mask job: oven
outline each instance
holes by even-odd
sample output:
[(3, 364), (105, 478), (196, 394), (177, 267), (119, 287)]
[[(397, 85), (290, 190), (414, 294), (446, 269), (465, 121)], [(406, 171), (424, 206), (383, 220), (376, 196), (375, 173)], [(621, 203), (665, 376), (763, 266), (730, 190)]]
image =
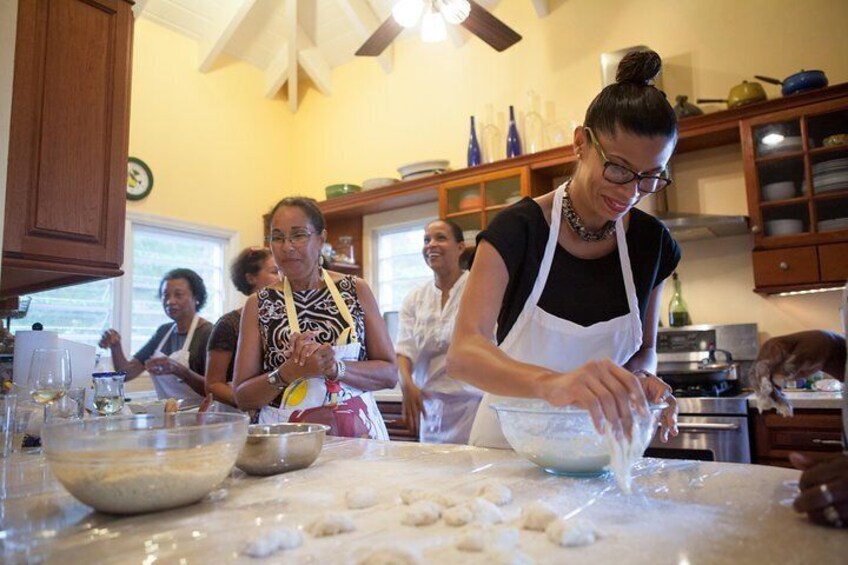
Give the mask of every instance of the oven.
[[(665, 458), (744, 463), (751, 463), (751, 448), (748, 423), (747, 394), (743, 392), (738, 377), (745, 374), (756, 359), (757, 351), (757, 324), (733, 324), (729, 325), (702, 325), (677, 328), (660, 328), (657, 341), (658, 375), (673, 388), (679, 407), (678, 427), (679, 435), (662, 444), (658, 433), (646, 452), (646, 456)], [(714, 351), (721, 351), (727, 360), (727, 367), (716, 372)]]

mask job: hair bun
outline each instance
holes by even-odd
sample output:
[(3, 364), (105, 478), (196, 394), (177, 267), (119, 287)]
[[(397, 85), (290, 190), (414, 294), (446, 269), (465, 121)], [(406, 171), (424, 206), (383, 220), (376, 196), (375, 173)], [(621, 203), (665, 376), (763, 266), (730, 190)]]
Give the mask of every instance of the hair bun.
[(649, 50), (643, 51), (636, 51), (628, 53), (619, 63), (616, 74), (616, 82), (620, 83), (627, 82), (647, 86), (659, 73), (662, 67), (662, 61), (659, 55), (655, 51)]

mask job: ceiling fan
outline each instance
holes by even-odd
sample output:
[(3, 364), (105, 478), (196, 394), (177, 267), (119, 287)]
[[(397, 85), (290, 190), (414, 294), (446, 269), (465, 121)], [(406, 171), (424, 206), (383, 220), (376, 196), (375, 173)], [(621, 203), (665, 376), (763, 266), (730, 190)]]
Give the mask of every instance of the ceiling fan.
[(374, 32), (356, 52), (356, 56), (379, 56), (392, 41), (407, 27), (414, 27), (420, 19), (422, 39), (426, 42), (442, 41), (446, 35), (445, 22), (456, 25), (460, 25), (498, 51), (503, 51), (523, 39), (520, 35), (473, 0), (400, 0), (394, 6), (391, 14)]

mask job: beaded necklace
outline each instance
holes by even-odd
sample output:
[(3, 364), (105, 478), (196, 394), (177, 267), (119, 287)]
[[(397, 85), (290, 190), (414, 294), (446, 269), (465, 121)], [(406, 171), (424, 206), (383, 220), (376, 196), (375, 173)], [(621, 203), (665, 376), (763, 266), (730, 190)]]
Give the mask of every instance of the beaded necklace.
[(610, 221), (605, 224), (602, 228), (596, 231), (592, 231), (585, 227), (582, 220), (574, 209), (568, 191), (572, 180), (568, 180), (564, 192), (562, 210), (562, 215), (570, 227), (578, 236), (582, 241), (589, 242), (596, 242), (606, 239), (615, 233), (616, 228), (614, 222)]

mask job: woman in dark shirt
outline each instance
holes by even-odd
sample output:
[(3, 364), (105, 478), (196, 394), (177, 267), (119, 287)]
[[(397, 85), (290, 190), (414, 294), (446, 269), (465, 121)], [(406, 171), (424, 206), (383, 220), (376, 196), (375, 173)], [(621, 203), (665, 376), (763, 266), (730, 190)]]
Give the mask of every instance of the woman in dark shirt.
[(640, 199), (669, 185), (666, 168), (677, 141), (677, 120), (663, 93), (649, 83), (662, 67), (658, 54), (647, 51), (629, 54), (620, 63), (616, 83), (605, 88), (590, 105), (583, 125), (573, 132), (578, 164), (573, 177), (553, 192), (533, 200), (528, 198), (500, 213), (481, 234), (448, 355), (448, 372), (488, 392), (477, 412), (470, 439), (471, 444), (493, 447), (508, 447), (489, 404), (497, 397), (536, 397), (557, 405), (572, 405), (589, 410), (598, 431), (606, 420), (619, 437), (632, 427), (632, 406), (645, 412), (647, 401), (667, 400), (672, 407), (663, 415), (664, 438), (676, 433), (674, 400), (669, 387), (652, 374), (656, 366), (655, 338), (664, 279), (672, 273), (680, 258), (679, 248), (658, 220), (633, 208)]
[[(232, 386), (234, 367), (242, 309), (239, 308), (223, 315), (213, 327), (208, 343), (207, 351), (206, 394), (212, 394), (215, 400), (236, 407), (235, 395)], [(232, 263), (230, 271), (231, 279), (236, 288), (246, 297), (265, 287), (279, 282), (278, 268), (269, 248), (251, 247), (243, 250)]]

